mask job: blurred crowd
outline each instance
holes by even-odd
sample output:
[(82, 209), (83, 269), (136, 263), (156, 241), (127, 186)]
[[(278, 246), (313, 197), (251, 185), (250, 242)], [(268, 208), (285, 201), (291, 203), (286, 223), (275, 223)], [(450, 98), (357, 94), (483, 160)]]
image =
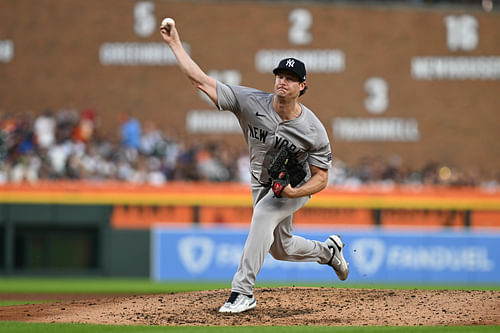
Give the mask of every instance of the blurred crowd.
[(0, 113), (0, 183), (25, 181), (34, 182), (44, 179), (53, 180), (63, 179), (68, 180), (115, 180), (142, 183), (161, 184), (173, 180), (248, 181), (247, 168), (242, 173), (243, 166), (249, 162), (247, 154), (235, 152), (229, 147), (213, 142), (202, 142), (188, 143), (159, 130), (154, 122), (149, 121), (141, 124), (138, 119), (124, 113), (119, 115), (119, 127), (116, 133), (100, 133), (99, 128), (99, 120), (96, 110), (90, 108), (85, 110), (61, 109), (56, 112), (49, 110), (38, 116), (29, 113)]
[[(96, 110), (90, 108), (82, 110), (70, 109), (48, 110), (37, 116), (32, 113), (5, 113), (0, 111), (0, 184), (10, 182), (36, 182), (40, 180), (87, 180), (91, 181), (114, 180), (143, 184), (161, 185), (170, 181), (251, 182), (248, 170), (249, 158), (246, 148), (236, 149), (217, 141), (203, 140), (188, 141), (160, 130), (152, 121), (142, 123), (130, 114), (120, 113), (117, 133), (102, 134), (99, 130), (99, 120)], [(500, 186), (499, 175), (483, 175), (476, 170), (466, 172), (432, 163), (419, 170), (409, 168), (397, 155), (386, 159), (375, 157), (365, 157), (356, 165), (349, 165), (336, 158), (329, 179), (331, 186), (357, 187), (364, 184), (376, 184), (388, 186), (401, 184), (422, 185), (477, 186), (496, 188)]]

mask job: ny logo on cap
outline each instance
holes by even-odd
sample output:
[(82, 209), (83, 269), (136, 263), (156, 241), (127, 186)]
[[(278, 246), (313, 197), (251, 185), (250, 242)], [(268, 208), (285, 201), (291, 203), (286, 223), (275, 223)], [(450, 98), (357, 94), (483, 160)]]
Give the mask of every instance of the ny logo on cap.
[(286, 63), (287, 68), (288, 67), (292, 67), (293, 69), (295, 61), (292, 59), (288, 59)]

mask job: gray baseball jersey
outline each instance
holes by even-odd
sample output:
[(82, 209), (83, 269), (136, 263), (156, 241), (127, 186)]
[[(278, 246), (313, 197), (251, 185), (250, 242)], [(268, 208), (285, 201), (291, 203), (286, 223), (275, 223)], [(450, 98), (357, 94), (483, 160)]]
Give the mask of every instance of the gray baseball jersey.
[(273, 109), (273, 94), (246, 87), (229, 85), (217, 81), (218, 106), (222, 110), (230, 110), (236, 115), (246, 139), (250, 153), (250, 170), (254, 178), (252, 182), (252, 193), (254, 209), (249, 232), (243, 251), (238, 269), (233, 278), (232, 291), (249, 295), (253, 293), (256, 277), (268, 253), (278, 260), (327, 263), (331, 257), (331, 252), (325, 243), (314, 240), (309, 240), (292, 234), (292, 217), (295, 212), (306, 204), (310, 197), (288, 198), (275, 198), (269, 188), (260, 186), (269, 182), (267, 168), (278, 150), (284, 145), (297, 154), (300, 163), (304, 163), (307, 174), (304, 182), (310, 178), (309, 164), (326, 169), (331, 167), (332, 160), (330, 146), (326, 130), (314, 113), (303, 105), (300, 116), (292, 120), (283, 121)]
[(296, 152), (299, 162), (304, 163), (307, 174), (304, 182), (310, 178), (309, 164), (325, 169), (331, 168), (332, 156), (327, 132), (321, 122), (311, 110), (301, 104), (302, 112), (299, 117), (292, 120), (283, 121), (273, 108), (272, 104), (274, 95), (266, 92), (251, 88), (225, 84), (221, 82), (217, 82), (218, 103), (220, 110), (228, 110), (233, 112), (237, 117), (249, 148), (250, 158), (250, 170), (254, 178), (263, 183), (268, 183), (269, 177), (267, 171), (268, 167), (276, 153), (283, 145), (287, 145), (292, 152)]

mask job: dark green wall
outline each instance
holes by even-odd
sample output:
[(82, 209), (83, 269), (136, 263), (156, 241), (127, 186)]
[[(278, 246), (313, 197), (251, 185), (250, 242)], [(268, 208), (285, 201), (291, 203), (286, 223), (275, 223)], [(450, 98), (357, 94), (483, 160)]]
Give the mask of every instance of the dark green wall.
[(0, 275), (88, 275), (105, 276), (148, 277), (150, 270), (150, 230), (123, 230), (113, 229), (110, 224), (113, 207), (109, 205), (62, 205), (40, 204), (1, 204), (0, 209)]
[(150, 230), (123, 230), (111, 229), (109, 239), (110, 241), (107, 253), (107, 269), (110, 275), (115, 276), (149, 277), (150, 271)]

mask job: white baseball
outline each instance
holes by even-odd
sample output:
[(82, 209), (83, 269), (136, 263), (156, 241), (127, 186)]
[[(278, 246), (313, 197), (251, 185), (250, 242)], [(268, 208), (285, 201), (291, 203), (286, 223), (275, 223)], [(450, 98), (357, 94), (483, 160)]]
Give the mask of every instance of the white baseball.
[(173, 26), (175, 25), (175, 20), (169, 17), (168, 18), (164, 18), (161, 23), (161, 27), (165, 27), (168, 30)]

